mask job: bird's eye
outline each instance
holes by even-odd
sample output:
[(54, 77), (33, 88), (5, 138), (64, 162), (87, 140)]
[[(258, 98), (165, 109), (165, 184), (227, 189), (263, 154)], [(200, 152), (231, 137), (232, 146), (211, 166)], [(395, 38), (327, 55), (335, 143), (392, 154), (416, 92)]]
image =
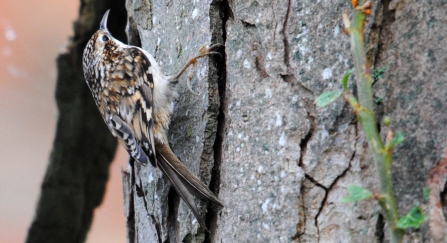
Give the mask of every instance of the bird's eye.
[(107, 41), (110, 39), (105, 35), (103, 36), (102, 37), (102, 41), (106, 42)]

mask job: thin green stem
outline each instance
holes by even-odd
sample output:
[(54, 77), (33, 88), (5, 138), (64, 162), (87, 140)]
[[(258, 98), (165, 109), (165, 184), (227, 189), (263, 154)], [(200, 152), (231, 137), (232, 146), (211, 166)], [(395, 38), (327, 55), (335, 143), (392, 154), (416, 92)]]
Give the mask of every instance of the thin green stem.
[[(379, 190), (382, 197), (379, 201), (385, 216), (389, 228), (392, 243), (401, 243), (403, 239), (404, 231), (397, 228), (397, 224), (399, 216), (394, 196), (390, 168), (392, 157), (392, 152), (385, 150), (382, 140), (378, 131), (373, 108), (372, 85), (372, 80), (369, 67), (366, 61), (366, 57), (364, 49), (364, 25), (366, 18), (365, 10), (355, 10), (353, 16), (351, 25), (348, 29), (350, 36), (357, 81), (358, 102), (357, 107), (353, 106), (359, 121), (363, 128), (373, 155), (374, 160), (376, 164), (379, 180)], [(360, 6), (367, 2), (360, 0), (358, 4)]]

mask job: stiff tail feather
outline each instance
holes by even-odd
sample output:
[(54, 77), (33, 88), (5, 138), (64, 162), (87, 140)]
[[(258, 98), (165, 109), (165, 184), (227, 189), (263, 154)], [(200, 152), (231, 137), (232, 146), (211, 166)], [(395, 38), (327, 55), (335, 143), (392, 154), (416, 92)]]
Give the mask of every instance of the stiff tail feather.
[(172, 151), (168, 144), (160, 144), (156, 146), (157, 165), (168, 179), (172, 185), (189, 207), (200, 224), (200, 225), (205, 226), (196, 206), (193, 196), (203, 199), (207, 199), (221, 206), (223, 206), (222, 202), (210, 191), (208, 187), (186, 168)]

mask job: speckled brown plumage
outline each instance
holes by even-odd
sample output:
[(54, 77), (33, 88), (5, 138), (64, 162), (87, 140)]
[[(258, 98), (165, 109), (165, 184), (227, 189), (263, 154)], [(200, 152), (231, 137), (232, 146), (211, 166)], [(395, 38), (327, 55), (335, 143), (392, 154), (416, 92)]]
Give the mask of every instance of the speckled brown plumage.
[(126, 149), (133, 158), (143, 164), (150, 162), (153, 166), (160, 168), (176, 190), (188, 205), (202, 226), (205, 226), (194, 202), (193, 196), (210, 200), (219, 205), (223, 205), (207, 187), (183, 165), (170, 148), (166, 135), (172, 112), (172, 103), (177, 94), (174, 89), (178, 79), (190, 64), (195, 65), (197, 59), (212, 54), (211, 50), (220, 45), (214, 45), (207, 49), (202, 48), (197, 56), (191, 59), (177, 75), (171, 76), (165, 76), (152, 56), (141, 48), (126, 45), (113, 38), (108, 31), (106, 25), (108, 14), (108, 10), (103, 18), (99, 29), (91, 38), (84, 51), (83, 64), (85, 79), (92, 93), (94, 100), (111, 132)]

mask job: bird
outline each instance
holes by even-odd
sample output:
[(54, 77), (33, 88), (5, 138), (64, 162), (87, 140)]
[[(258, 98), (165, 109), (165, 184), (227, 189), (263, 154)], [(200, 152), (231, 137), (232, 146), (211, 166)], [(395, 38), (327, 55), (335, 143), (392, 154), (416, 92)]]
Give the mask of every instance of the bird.
[[(223, 207), (223, 204), (204, 183), (185, 167), (176, 155), (172, 151), (166, 134), (173, 111), (173, 102), (178, 95), (175, 88), (181, 75), (185, 72), (190, 65), (195, 66), (199, 58), (220, 53), (213, 51), (223, 44), (215, 44), (208, 47), (204, 46), (200, 48), (197, 56), (190, 59), (176, 75), (166, 76), (152, 55), (143, 49), (138, 47), (124, 44), (113, 37), (107, 28), (107, 21), (110, 10), (106, 10), (98, 29), (88, 41), (83, 53), (83, 66), (84, 76), (93, 96), (94, 101), (110, 131), (124, 147), (132, 158), (145, 166), (150, 162), (153, 166), (159, 168), (177, 192), (186, 203), (200, 224), (206, 228), (195, 203), (194, 196), (203, 199), (207, 199), (218, 205)], [(190, 72), (188, 79), (188, 88), (193, 92), (189, 83), (194, 73)]]

